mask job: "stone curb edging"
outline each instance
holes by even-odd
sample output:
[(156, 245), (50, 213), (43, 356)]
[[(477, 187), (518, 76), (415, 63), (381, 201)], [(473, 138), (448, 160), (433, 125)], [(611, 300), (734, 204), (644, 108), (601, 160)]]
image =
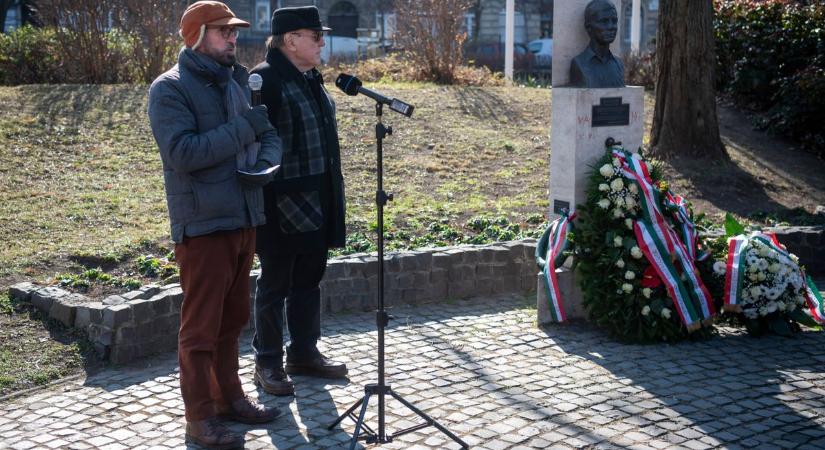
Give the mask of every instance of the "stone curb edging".
[[(176, 349), (183, 293), (179, 284), (147, 285), (124, 294), (110, 296), (99, 301), (52, 286), (43, 287), (29, 282), (22, 282), (9, 287), (9, 296), (20, 301), (29, 302), (50, 317), (66, 325), (85, 331), (98, 354), (114, 363), (124, 363), (161, 351)], [(385, 253), (385, 306), (423, 303), (509, 293), (527, 294), (535, 291), (536, 264), (534, 256), (537, 242), (533, 239), (485, 245), (468, 245)], [(335, 313), (344, 310), (374, 310), (377, 306), (377, 254), (360, 253), (330, 259), (321, 286), (322, 311)], [(259, 271), (253, 269), (249, 278), (252, 295)]]

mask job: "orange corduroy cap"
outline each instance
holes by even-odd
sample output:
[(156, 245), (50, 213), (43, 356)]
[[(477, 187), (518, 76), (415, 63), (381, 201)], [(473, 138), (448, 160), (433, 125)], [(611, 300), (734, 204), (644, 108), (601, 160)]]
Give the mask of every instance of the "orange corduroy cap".
[(181, 17), (179, 34), (183, 37), (185, 46), (195, 49), (201, 42), (205, 33), (206, 26), (209, 25), (219, 26), (230, 25), (241, 27), (250, 27), (249, 23), (238, 18), (226, 4), (218, 1), (202, 0), (189, 5)]

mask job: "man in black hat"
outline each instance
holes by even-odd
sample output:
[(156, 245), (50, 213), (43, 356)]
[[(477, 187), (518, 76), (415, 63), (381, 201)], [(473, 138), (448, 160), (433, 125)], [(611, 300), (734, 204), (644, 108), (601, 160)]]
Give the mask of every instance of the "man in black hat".
[[(252, 342), (256, 357), (255, 383), (273, 395), (292, 395), (295, 386), (288, 375), (308, 375), (329, 378), (344, 378), (348, 372), (345, 365), (328, 361), (315, 346), (320, 336), (320, 283), (326, 268), (328, 249), (345, 245), (345, 202), (334, 101), (324, 87), (321, 75), (315, 67), (320, 64), (320, 51), (325, 44), (323, 33), (331, 29), (322, 26), (317, 7), (278, 8), (272, 15), (272, 35), (267, 42), (267, 58), (251, 71), (263, 77), (262, 100), (268, 109), (269, 118), (282, 140), (283, 154), (280, 172), (264, 189), (266, 224), (258, 228), (256, 248), (261, 265), (261, 273), (257, 281), (254, 311), (255, 334)], [(284, 367), (283, 328), (285, 303), (287, 324), (291, 338)]]

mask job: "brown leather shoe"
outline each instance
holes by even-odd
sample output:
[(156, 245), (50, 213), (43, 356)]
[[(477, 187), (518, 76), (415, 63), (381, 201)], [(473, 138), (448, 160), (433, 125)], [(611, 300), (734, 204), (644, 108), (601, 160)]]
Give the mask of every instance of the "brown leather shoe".
[(234, 401), (229, 405), (218, 409), (220, 418), (247, 424), (255, 424), (266, 423), (274, 421), (282, 412), (276, 407), (269, 407), (264, 405), (245, 396)]
[(254, 374), (254, 383), (259, 386), (266, 392), (273, 395), (280, 396), (294, 395), (294, 383), (284, 371), (281, 367), (272, 369), (256, 366)]
[(332, 379), (345, 378), (348, 372), (345, 364), (327, 360), (322, 354), (316, 353), (308, 359), (300, 359), (287, 357), (285, 369), (286, 373), (293, 375), (305, 375)]
[(200, 421), (187, 422), (185, 429), (185, 439), (187, 443), (193, 443), (205, 448), (212, 450), (226, 450), (244, 448), (244, 437), (232, 432), (219, 422), (214, 416)]

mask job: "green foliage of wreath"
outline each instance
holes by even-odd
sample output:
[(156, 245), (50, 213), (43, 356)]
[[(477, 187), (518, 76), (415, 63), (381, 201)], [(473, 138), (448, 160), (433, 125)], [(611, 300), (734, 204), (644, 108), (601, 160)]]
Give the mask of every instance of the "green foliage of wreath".
[[(707, 326), (690, 333), (683, 325), (671, 298), (663, 284), (653, 287), (658, 277), (638, 247), (632, 227), (632, 220), (640, 216), (638, 193), (635, 186), (616, 169), (609, 149), (594, 167), (588, 182), (586, 203), (578, 206), (578, 217), (574, 239), (577, 251), (578, 279), (582, 289), (584, 306), (589, 310), (591, 321), (621, 341), (638, 343), (671, 342), (687, 339), (702, 339), (711, 336), (712, 326)], [(721, 298), (717, 295), (721, 290), (720, 277), (713, 274), (713, 258), (708, 258), (708, 262), (698, 264), (702, 280), (713, 279), (707, 286), (714, 298)], [(662, 177), (662, 166), (649, 162), (653, 183), (663, 191), (668, 188)], [(664, 204), (659, 204), (663, 212), (667, 209)]]

